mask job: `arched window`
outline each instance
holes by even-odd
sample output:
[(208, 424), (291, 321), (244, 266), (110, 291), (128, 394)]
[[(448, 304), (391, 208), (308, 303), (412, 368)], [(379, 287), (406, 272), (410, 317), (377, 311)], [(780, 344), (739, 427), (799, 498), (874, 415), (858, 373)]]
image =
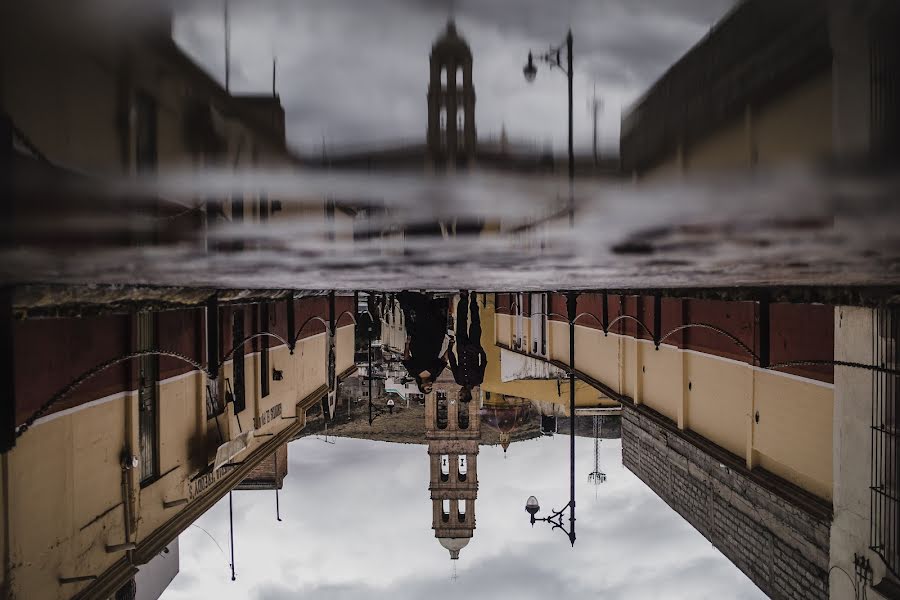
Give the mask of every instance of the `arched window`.
[(463, 88), (464, 84), (463, 72), (463, 68), (461, 66), (456, 68), (456, 78), (455, 76), (456, 86), (457, 90), (461, 90)]
[(463, 110), (458, 110), (457, 115), (457, 133), (456, 137), (457, 143), (457, 147), (461, 149), (465, 147), (465, 137), (464, 133), (465, 129), (465, 118)]
[(436, 424), (438, 429), (446, 429), (448, 425), (448, 402), (446, 392), (442, 390), (435, 391), (436, 399), (436, 418), (437, 422)]
[(458, 455), (458, 480), (461, 482), (465, 482), (467, 478), (467, 459), (466, 455)]
[(447, 111), (446, 106), (442, 106), (440, 110), (439, 119), (440, 145), (441, 148), (446, 148), (447, 142)]
[(442, 499), (442, 522), (448, 522), (450, 518), (450, 499)]
[(446, 88), (448, 79), (447, 75), (448, 75), (446, 66), (442, 66), (441, 68), (440, 75), (440, 81), (442, 88)]
[(460, 429), (465, 430), (469, 428), (469, 416), (468, 409), (469, 403), (458, 402), (456, 403), (457, 417), (457, 421)]
[(449, 479), (449, 455), (443, 454), (440, 458), (441, 471), (440, 478), (442, 482), (447, 482)]
[(465, 499), (459, 499), (458, 502), (457, 513), (458, 521), (462, 523), (466, 520), (467, 507), (467, 503)]

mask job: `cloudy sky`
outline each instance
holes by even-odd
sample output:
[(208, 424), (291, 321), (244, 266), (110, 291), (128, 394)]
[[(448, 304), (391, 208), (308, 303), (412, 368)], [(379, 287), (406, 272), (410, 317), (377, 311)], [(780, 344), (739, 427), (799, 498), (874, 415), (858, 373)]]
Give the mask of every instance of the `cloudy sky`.
[[(431, 45), (444, 28), (453, 0), (266, 0), (256, 2), (231, 0), (232, 90), (239, 92), (269, 92), (273, 55), (278, 59), (278, 89), (287, 113), (289, 142), (300, 151), (317, 151), (324, 142), (332, 148), (423, 139), (425, 134), (428, 57)], [(477, 129), (482, 138), (498, 136), (503, 123), (512, 139), (563, 149), (566, 141), (566, 88), (563, 74), (541, 69), (534, 84), (526, 84), (521, 70), (529, 49), (540, 50), (563, 41), (567, 27), (572, 27), (575, 43), (574, 109), (577, 146), (586, 151), (591, 144), (591, 120), (588, 105), (595, 84), (604, 104), (600, 125), (602, 144), (615, 147), (621, 113), (735, 3), (731, 0), (455, 0), (453, 9), (459, 30), (473, 48)], [(222, 2), (201, 0), (181, 7), (174, 31), (176, 40), (214, 75), (224, 80), (224, 35)]]
[(455, 581), (448, 552), (437, 541), (431, 528), (427, 447), (338, 438), (334, 445), (309, 437), (289, 445), (289, 473), (280, 497), (283, 522), (276, 523), (274, 491), (234, 492), (237, 582), (231, 582), (228, 564), (228, 502), (227, 497), (196, 522), (217, 540), (223, 551), (198, 527), (190, 527), (180, 538), (181, 572), (163, 595), (163, 600), (185, 600), (199, 598), (273, 600), (312, 598), (329, 600), (490, 598), (645, 599), (684, 599), (722, 598), (757, 599), (766, 597), (703, 537), (622, 466), (619, 441), (603, 441), (601, 463), (609, 479), (598, 490), (585, 482), (593, 466), (593, 440), (577, 437), (577, 540), (574, 550), (562, 534), (540, 524), (530, 529), (524, 507), (525, 498), (534, 493), (546, 508), (566, 501), (568, 486), (568, 437), (558, 436), (513, 444), (505, 460), (499, 447), (482, 446), (478, 459), (479, 492), (475, 505), (477, 526), (473, 540), (461, 552)]

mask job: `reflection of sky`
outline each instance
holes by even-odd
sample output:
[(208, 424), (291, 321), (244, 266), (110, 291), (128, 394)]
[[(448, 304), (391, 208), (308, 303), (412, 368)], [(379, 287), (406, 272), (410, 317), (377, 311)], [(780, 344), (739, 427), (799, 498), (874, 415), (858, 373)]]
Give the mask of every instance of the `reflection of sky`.
[[(289, 473), (280, 497), (283, 523), (276, 523), (274, 491), (234, 492), (237, 581), (231, 583), (227, 560), (207, 535), (194, 526), (181, 536), (181, 572), (164, 595), (164, 600), (195, 598), (248, 598), (271, 599), (310, 597), (331, 599), (398, 598), (546, 598), (554, 594), (570, 598), (765, 598), (754, 585), (695, 530), (622, 466), (619, 440), (604, 440), (601, 447), (601, 465), (609, 479), (597, 490), (586, 482), (593, 465), (593, 439), (577, 438), (577, 541), (573, 551), (564, 535), (539, 522), (532, 531), (523, 507), (528, 494), (536, 494), (545, 511), (568, 501), (568, 437), (560, 435), (513, 444), (505, 460), (499, 446), (482, 446), (478, 459), (479, 492), (475, 507), (477, 526), (473, 540), (461, 552), (454, 581), (448, 552), (433, 538), (426, 447), (341, 438), (333, 445), (307, 437), (289, 446)], [(198, 521), (228, 551), (228, 501), (227, 496)]]

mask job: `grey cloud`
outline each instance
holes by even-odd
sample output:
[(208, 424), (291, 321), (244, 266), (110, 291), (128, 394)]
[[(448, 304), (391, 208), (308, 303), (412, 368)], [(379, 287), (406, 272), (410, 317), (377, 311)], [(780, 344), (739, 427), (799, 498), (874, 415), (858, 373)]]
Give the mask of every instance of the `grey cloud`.
[[(505, 458), (500, 448), (482, 446), (478, 460), (479, 494), (475, 504), (477, 530), (459, 560), (459, 580), (450, 582), (451, 562), (431, 531), (431, 503), (428, 490), (428, 461), (425, 446), (342, 439), (331, 445), (308, 437), (289, 446), (289, 473), (280, 497), (283, 522), (275, 523), (273, 492), (241, 492), (234, 495), (237, 583), (229, 582), (226, 560), (207, 536), (192, 526), (181, 537), (182, 571), (163, 599), (176, 600), (199, 597), (279, 599), (301, 597), (326, 598), (474, 598), (562, 596), (568, 598), (658, 598), (662, 589), (671, 597), (763, 597), (755, 587), (694, 530), (622, 466), (619, 445), (606, 443), (601, 449), (601, 461), (610, 478), (598, 490), (578, 482), (578, 542), (573, 550), (559, 533), (544, 527), (529, 528), (521, 503), (532, 492), (549, 505), (559, 500), (567, 487), (567, 469), (560, 468), (569, 442), (559, 436), (514, 444)], [(228, 504), (226, 498), (201, 518), (199, 524), (226, 545), (228, 538)], [(577, 439), (576, 470), (580, 477), (593, 467), (592, 440)]]

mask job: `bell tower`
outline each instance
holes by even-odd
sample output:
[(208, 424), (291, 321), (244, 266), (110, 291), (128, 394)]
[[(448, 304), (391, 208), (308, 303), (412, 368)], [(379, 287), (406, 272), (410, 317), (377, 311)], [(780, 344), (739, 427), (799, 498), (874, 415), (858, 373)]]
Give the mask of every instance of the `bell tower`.
[(426, 436), (430, 466), (430, 490), (433, 512), (433, 527), (437, 540), (449, 551), (451, 560), (457, 560), (461, 549), (466, 546), (475, 533), (475, 503), (478, 488), (477, 469), (477, 459), (481, 434), (478, 405), (474, 399), (467, 403), (460, 402), (457, 397), (458, 386), (437, 384), (433, 391), (426, 396)]
[(439, 169), (451, 169), (469, 166), (475, 158), (476, 134), (474, 117), (475, 95), (472, 79), (472, 53), (466, 41), (458, 33), (452, 18), (447, 24), (445, 32), (432, 46), (430, 58), (430, 81), (427, 94), (428, 110), (427, 145), (430, 164)]

